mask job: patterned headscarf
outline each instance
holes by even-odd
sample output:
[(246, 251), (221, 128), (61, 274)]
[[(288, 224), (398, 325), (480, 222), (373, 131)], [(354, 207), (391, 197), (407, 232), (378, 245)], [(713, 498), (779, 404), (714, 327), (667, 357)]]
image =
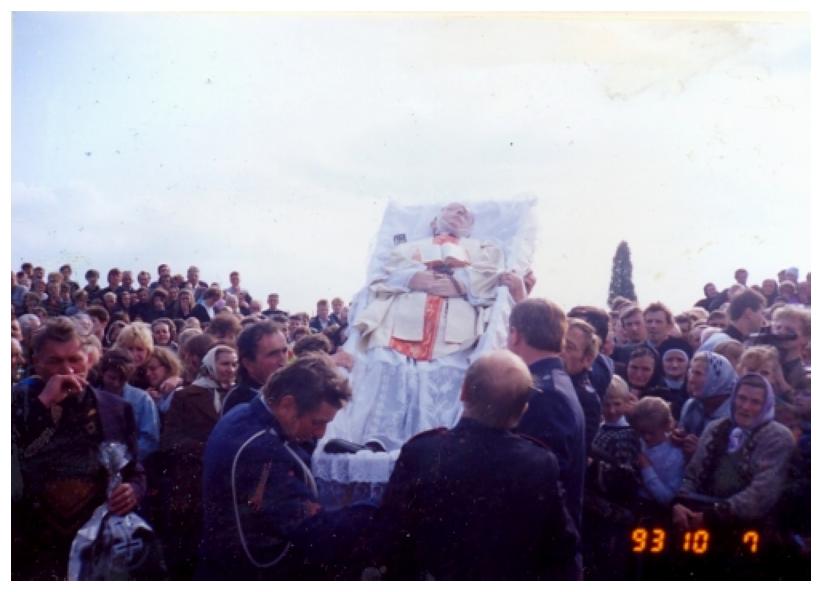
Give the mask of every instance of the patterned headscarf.
[[(744, 442), (750, 435), (754, 429), (774, 419), (775, 413), (775, 395), (773, 389), (768, 380), (758, 374), (753, 373), (749, 373), (742, 376), (736, 385), (731, 396), (731, 419), (734, 425), (730, 434), (727, 452), (732, 453), (739, 449)], [(735, 419), (735, 410), (737, 394), (741, 385), (746, 380), (756, 381), (765, 392), (765, 401), (762, 409), (759, 415), (755, 420), (752, 426), (745, 428), (738, 426)]]
[(700, 399), (705, 399), (713, 397), (731, 395), (737, 382), (737, 375), (731, 363), (724, 356), (711, 352), (703, 352), (707, 356), (706, 363), (706, 375), (704, 387), (700, 393), (694, 393), (694, 397)]

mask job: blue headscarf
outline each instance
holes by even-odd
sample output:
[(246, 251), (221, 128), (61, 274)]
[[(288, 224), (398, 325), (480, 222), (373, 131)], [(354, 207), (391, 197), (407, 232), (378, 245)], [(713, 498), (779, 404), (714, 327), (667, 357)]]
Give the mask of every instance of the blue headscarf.
[(724, 356), (711, 352), (703, 352), (707, 357), (705, 384), (701, 392), (693, 395), (696, 399), (705, 399), (718, 396), (729, 395), (733, 392), (737, 381), (737, 375), (732, 365)]
[[(754, 429), (774, 419), (775, 413), (775, 395), (772, 387), (768, 381), (760, 375), (755, 373), (749, 373), (741, 377), (733, 390), (731, 397), (731, 419), (734, 426), (730, 434), (727, 452), (732, 453), (739, 449), (744, 442), (750, 435)], [(738, 391), (744, 380), (751, 380), (757, 382), (759, 387), (764, 389), (765, 393), (765, 401), (762, 409), (759, 415), (754, 421), (753, 425), (747, 428), (742, 428), (736, 424), (735, 413), (736, 399)]]

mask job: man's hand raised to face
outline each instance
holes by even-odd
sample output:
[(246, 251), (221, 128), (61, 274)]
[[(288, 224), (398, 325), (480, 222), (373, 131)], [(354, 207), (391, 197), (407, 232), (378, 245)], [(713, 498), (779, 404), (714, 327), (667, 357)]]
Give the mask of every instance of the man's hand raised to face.
[(49, 378), (43, 390), (38, 397), (42, 404), (48, 409), (59, 403), (69, 396), (76, 395), (84, 391), (88, 383), (85, 379), (78, 375), (72, 373), (68, 374), (55, 374)]

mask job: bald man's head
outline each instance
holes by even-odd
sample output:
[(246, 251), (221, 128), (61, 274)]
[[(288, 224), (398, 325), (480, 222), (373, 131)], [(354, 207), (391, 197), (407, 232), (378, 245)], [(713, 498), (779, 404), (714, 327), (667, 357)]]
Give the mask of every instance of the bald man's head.
[(519, 357), (508, 351), (503, 350), (485, 355), (473, 363), (466, 373), (461, 396), (464, 407), (464, 416), (493, 428), (509, 429), (514, 427), (525, 410), (534, 383), (527, 366)]

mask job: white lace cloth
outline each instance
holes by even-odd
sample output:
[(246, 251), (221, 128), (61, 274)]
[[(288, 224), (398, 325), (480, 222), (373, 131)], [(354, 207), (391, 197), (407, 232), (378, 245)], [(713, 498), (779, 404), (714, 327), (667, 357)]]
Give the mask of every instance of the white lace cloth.
[[(419, 432), (438, 427), (451, 427), (457, 422), (462, 410), (459, 395), (464, 374), (471, 361), (486, 352), (504, 347), (507, 336), (507, 322), (513, 301), (506, 287), (499, 287), (486, 330), (473, 351), (456, 353), (427, 363), (412, 360), (388, 348), (374, 348), (361, 353), (359, 332), (353, 328), (344, 349), (354, 356), (355, 364), (350, 377), (353, 393), (352, 401), (339, 412), (319, 444), (312, 460), (314, 474), (320, 483), (333, 481), (333, 485), (351, 483), (384, 483), (388, 481), (402, 444)], [(496, 241), (505, 253), (506, 269), (522, 274), (530, 268), (534, 250), (536, 230), (533, 208), (537, 200), (530, 198), (505, 202), (463, 203), (475, 214), (474, 238)], [(430, 222), (445, 204), (426, 206), (402, 206), (391, 203), (387, 208), (374, 246), (369, 268), (368, 283), (379, 274), (394, 245), (395, 237), (399, 235), (410, 242), (430, 235)], [(370, 440), (379, 441), (389, 452), (377, 453), (367, 450), (352, 454), (326, 454), (322, 450), (327, 440), (340, 438), (362, 444)], [(372, 293), (365, 287), (354, 299), (349, 316), (353, 327), (357, 315), (369, 302)]]

